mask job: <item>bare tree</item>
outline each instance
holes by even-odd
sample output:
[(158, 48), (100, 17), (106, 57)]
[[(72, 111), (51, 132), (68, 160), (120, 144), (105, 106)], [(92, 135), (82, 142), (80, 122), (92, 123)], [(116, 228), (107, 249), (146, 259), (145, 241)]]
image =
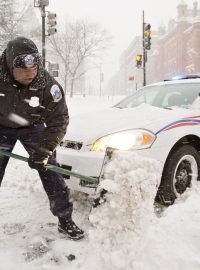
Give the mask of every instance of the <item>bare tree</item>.
[[(32, 1), (22, 0), (20, 3), (16, 0), (1, 0), (0, 3), (0, 51), (3, 51), (8, 41), (20, 35), (25, 35), (30, 38), (35, 38), (33, 39), (39, 40), (41, 35), (41, 28), (39, 20), (36, 15), (36, 12)], [(34, 25), (33, 23), (34, 20)]]
[(88, 22), (83, 20), (80, 20), (73, 23), (66, 24), (63, 34), (58, 34), (50, 39), (50, 43), (56, 57), (64, 67), (63, 78), (65, 92), (67, 90), (67, 86), (70, 85), (70, 97), (74, 96), (73, 95), (74, 89), (74, 82), (88, 71), (89, 67), (88, 63), (91, 60), (101, 56), (105, 49), (109, 46), (111, 39), (107, 32), (100, 27), (100, 25)]
[(0, 5), (0, 43), (1, 51), (5, 46), (5, 45), (8, 41), (16, 36), (19, 32), (19, 25), (22, 21), (23, 16), (27, 8), (27, 3), (25, 2), (24, 1), (23, 5), (19, 5), (16, 1), (8, 0), (1, 0)]
[(25, 11), (21, 15), (20, 21), (18, 23), (18, 29), (17, 34), (20, 35), (24, 35), (32, 39), (37, 42), (38, 47), (42, 47), (41, 40), (42, 40), (41, 25), (41, 19), (35, 14), (39, 13), (39, 9), (34, 7), (32, 2), (29, 3), (27, 2), (23, 10)]

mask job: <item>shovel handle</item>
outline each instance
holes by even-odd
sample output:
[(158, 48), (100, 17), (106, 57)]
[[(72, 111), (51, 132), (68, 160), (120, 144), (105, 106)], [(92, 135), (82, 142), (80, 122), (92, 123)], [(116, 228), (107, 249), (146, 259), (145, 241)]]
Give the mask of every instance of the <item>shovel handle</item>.
[[(95, 178), (88, 176), (83, 175), (75, 172), (71, 171), (68, 170), (54, 165), (48, 164), (46, 166), (47, 170), (48, 169), (52, 171), (54, 171), (63, 174), (63, 175), (72, 176), (79, 179), (87, 181), (94, 184), (98, 184), (99, 180)], [(26, 162), (28, 162), (28, 158), (20, 155), (16, 154), (0, 149), (0, 155), (7, 156), (16, 159)]]

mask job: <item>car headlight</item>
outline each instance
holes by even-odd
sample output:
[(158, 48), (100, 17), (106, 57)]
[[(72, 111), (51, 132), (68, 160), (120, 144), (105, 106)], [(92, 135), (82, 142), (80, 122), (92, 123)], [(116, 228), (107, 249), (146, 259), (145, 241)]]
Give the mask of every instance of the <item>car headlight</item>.
[(100, 138), (93, 143), (91, 147), (91, 151), (105, 151), (107, 147), (109, 147), (121, 150), (125, 150), (140, 149), (149, 148), (152, 144), (156, 138), (156, 136), (151, 132), (147, 130), (141, 129), (136, 129), (132, 130), (128, 130), (111, 134), (108, 135), (101, 138)]

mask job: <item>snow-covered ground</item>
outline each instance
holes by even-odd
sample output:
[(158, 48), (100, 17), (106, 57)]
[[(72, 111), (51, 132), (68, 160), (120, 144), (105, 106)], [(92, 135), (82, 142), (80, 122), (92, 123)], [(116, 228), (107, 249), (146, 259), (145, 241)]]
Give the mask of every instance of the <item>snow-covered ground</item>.
[[(76, 192), (71, 192), (71, 199), (74, 203), (74, 210), (73, 215), (75, 222), (86, 231), (86, 238), (79, 241), (72, 241), (64, 238), (57, 231), (57, 220), (50, 212), (47, 199), (36, 171), (30, 169), (27, 164), (17, 160), (10, 160), (0, 191), (0, 270), (57, 270), (71, 269), (92, 270), (162, 270), (200, 270), (200, 186), (196, 185), (192, 190), (188, 190), (174, 205), (157, 213), (153, 206), (153, 202), (160, 171), (158, 162), (142, 158), (135, 153), (128, 154), (122, 152), (116, 154), (113, 160), (108, 164), (105, 174), (106, 178), (101, 185), (109, 187), (110, 191), (107, 197), (107, 201), (98, 208), (91, 211), (91, 205), (92, 199), (85, 194)], [(76, 97), (68, 99), (69, 111), (71, 115), (95, 110), (108, 107), (115, 103), (118, 99), (97, 98), (91, 97), (87, 98)], [(14, 153), (27, 154), (18, 143)]]

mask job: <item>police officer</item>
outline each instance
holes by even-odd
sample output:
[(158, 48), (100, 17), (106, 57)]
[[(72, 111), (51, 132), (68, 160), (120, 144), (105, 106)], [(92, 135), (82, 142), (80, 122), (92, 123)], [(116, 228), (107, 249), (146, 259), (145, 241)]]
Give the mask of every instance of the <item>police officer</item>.
[[(11, 153), (17, 140), (20, 141), (29, 154), (28, 164), (32, 168), (37, 170), (50, 202), (50, 208), (53, 214), (59, 218), (58, 230), (72, 239), (80, 239), (84, 237), (84, 232), (72, 221), (72, 204), (69, 200), (69, 192), (63, 177), (58, 173), (45, 169), (47, 162), (56, 165), (55, 153), (55, 149), (62, 139), (66, 131), (69, 120), (68, 111), (62, 87), (58, 83), (43, 67), (37, 48), (33, 41), (24, 37), (18, 37), (8, 42), (7, 46), (0, 59), (0, 147), (5, 149)], [(0, 156), (0, 184), (1, 184), (9, 158), (4, 156)]]

